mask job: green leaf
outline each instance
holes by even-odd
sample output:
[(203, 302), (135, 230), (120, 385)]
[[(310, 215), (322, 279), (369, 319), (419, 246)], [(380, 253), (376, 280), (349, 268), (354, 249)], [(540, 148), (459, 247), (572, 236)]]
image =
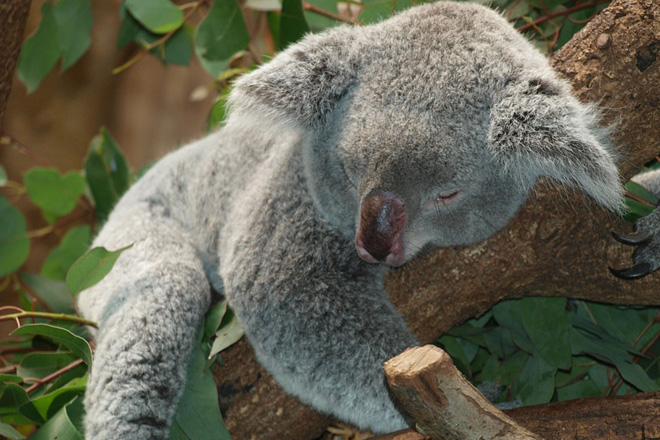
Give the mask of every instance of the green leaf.
[(596, 386), (592, 380), (588, 378), (585, 378), (579, 381), (557, 389), (557, 395), (558, 401), (562, 401), (588, 397), (597, 397), (602, 395), (602, 391)]
[[(0, 385), (7, 383), (20, 383), (23, 381), (22, 378), (14, 375), (4, 374), (0, 374)], [(2, 391), (0, 387), (0, 395)]]
[(518, 352), (506, 359), (500, 364), (501, 382), (504, 385), (517, 385), (517, 382), (525, 365), (530, 357), (528, 354), (522, 351), (518, 351)]
[(571, 348), (575, 354), (586, 354), (594, 357), (604, 362), (614, 365), (624, 380), (642, 391), (652, 391), (658, 389), (658, 385), (648, 377), (647, 373), (637, 364), (632, 364), (632, 355), (626, 353), (624, 349), (611, 344), (591, 334), (583, 332), (575, 328), (571, 328), (570, 334)]
[(29, 93), (35, 90), (53, 67), (59, 57), (58, 30), (57, 23), (53, 11), (53, 4), (49, 2), (45, 2), (42, 8), (42, 18), (38, 28), (34, 34), (26, 40), (19, 56), (18, 63), (18, 75), (20, 79), (25, 85)]
[(204, 323), (202, 341), (207, 342), (211, 339), (220, 326), (223, 318), (227, 310), (227, 299), (222, 299), (209, 310), (206, 315)]
[(86, 178), (94, 199), (97, 218), (101, 220), (105, 220), (116, 203), (128, 188), (130, 184), (130, 172), (125, 157), (118, 148), (115, 141), (106, 129), (102, 129), (99, 135), (95, 136), (90, 143), (90, 149), (84, 165)]
[(478, 382), (492, 382), (497, 383), (499, 379), (500, 375), (500, 364), (496, 354), (491, 354), (488, 358), (482, 369), (480, 374), (478, 376)]
[(58, 27), (59, 43), (59, 49), (62, 59), (61, 70), (63, 71), (69, 68), (73, 64), (84, 54), (91, 44), (91, 32), (93, 21), (92, 9), (90, 0), (58, 0), (55, 4), (53, 10)]
[(650, 192), (640, 185), (632, 181), (628, 181), (625, 185), (627, 191), (636, 196), (653, 204), (655, 206), (650, 206), (633, 199), (633, 198), (627, 196), (625, 199), (626, 206), (628, 210), (624, 217), (625, 220), (632, 222), (651, 213), (654, 210), (659, 200)]
[(221, 125), (225, 120), (226, 112), (227, 101), (231, 90), (227, 88), (219, 95), (214, 104), (209, 115), (208, 126), (207, 126), (209, 131), (213, 131), (219, 129)]
[(555, 387), (554, 378), (557, 371), (556, 367), (547, 362), (541, 356), (530, 356), (525, 364), (519, 380), (520, 386), (517, 396), (525, 405), (530, 405), (541, 404), (549, 402), (553, 396)]
[(6, 171), (2, 165), (0, 165), (0, 187), (6, 186), (8, 179), (6, 172)]
[(223, 421), (218, 406), (218, 400), (217, 389), (213, 380), (212, 375), (209, 371), (205, 371), (206, 357), (202, 349), (197, 345), (194, 350), (188, 370), (185, 390), (178, 405), (169, 439), (185, 439), (184, 434), (190, 439), (201, 440), (231, 440)]
[(72, 265), (78, 258), (84, 254), (89, 247), (91, 236), (91, 229), (89, 225), (82, 225), (73, 228), (67, 232), (56, 249), (53, 249), (48, 256), (41, 269), (41, 274), (53, 280), (64, 280), (68, 271)]
[(53, 392), (49, 393), (32, 400), (32, 402), (44, 419), (47, 420), (54, 416), (59, 410), (74, 398), (83, 394), (86, 389), (87, 380), (87, 376), (74, 379), (65, 386), (60, 388)]
[(5, 423), (0, 422), (0, 436), (2, 436), (12, 440), (20, 440), (25, 439), (25, 437), (11, 426)]
[(216, 332), (214, 341), (208, 359), (210, 359), (221, 351), (237, 342), (244, 334), (244, 330), (241, 324), (235, 316), (232, 310), (228, 309), (223, 319), (220, 329)]
[(377, 0), (375, 1), (364, 1), (364, 6), (359, 15), (359, 19), (362, 24), (371, 24), (379, 22), (386, 18), (391, 14), (392, 6), (392, 0)]
[(302, 0), (282, 0), (282, 8), (280, 22), (280, 29), (279, 50), (284, 50), (287, 46), (300, 40), (306, 33), (310, 32), (310, 28), (305, 19), (302, 6)]
[(89, 251), (75, 262), (67, 274), (66, 281), (67, 287), (71, 293), (75, 296), (81, 291), (94, 285), (103, 279), (111, 270), (121, 253), (133, 246), (130, 245), (114, 251), (109, 251), (103, 247), (95, 247)]
[[(207, 62), (216, 70), (219, 66), (212, 62), (220, 62), (225, 64), (235, 53), (244, 49), (250, 41), (250, 37), (246, 27), (240, 7), (236, 0), (222, 0), (214, 2), (208, 14), (198, 28), (195, 38), (196, 52), (202, 63)], [(212, 72), (213, 76), (217, 76), (216, 72)]]
[(168, 0), (126, 0), (125, 5), (127, 9), (133, 16), (139, 22), (152, 32), (162, 34), (169, 32), (180, 27), (183, 24), (184, 12)]
[(34, 168), (26, 173), (24, 177), (24, 182), (30, 199), (46, 213), (55, 216), (62, 216), (72, 212), (78, 199), (85, 192), (85, 178), (78, 172), (71, 171), (65, 175), (61, 175), (57, 170), (48, 168)]
[(456, 366), (466, 377), (471, 377), (470, 363), (463, 349), (462, 345), (458, 342), (458, 338), (445, 335), (437, 341), (448, 354), (450, 355)]
[(536, 350), (543, 359), (558, 368), (568, 370), (571, 366), (571, 351), (568, 333), (569, 325), (569, 318), (566, 309), (566, 298), (533, 298), (522, 298), (519, 303), (523, 325)]
[[(316, 32), (322, 31), (324, 29), (338, 25), (338, 21), (333, 19), (311, 11), (304, 11), (304, 16), (306, 21), (309, 25), (310, 29)], [(309, 0), (307, 3), (311, 4), (323, 10), (339, 15), (337, 6), (338, 2), (334, 0)]]
[[(522, 321), (523, 310), (521, 300), (507, 300), (499, 303), (493, 307), (493, 316), (497, 323), (507, 329), (511, 332), (511, 338), (516, 345), (528, 353), (533, 353), (534, 349), (534, 345), (530, 339)], [(506, 356), (501, 357), (506, 359)]]
[(24, 378), (36, 378), (41, 379), (75, 361), (76, 357), (69, 353), (64, 352), (58, 353), (41, 353), (37, 352), (27, 354), (21, 361), (17, 369), (16, 374)]
[(92, 362), (91, 350), (87, 341), (68, 330), (48, 324), (26, 324), (14, 331), (12, 335), (37, 336), (41, 336), (53, 341), (63, 346), (80, 358), (91, 368)]
[(26, 225), (24, 217), (18, 210), (11, 206), (7, 199), (0, 195), (0, 278), (5, 276), (15, 271), (20, 268), (28, 257), (30, 246), (30, 241), (26, 233)]
[(43, 419), (30, 400), (25, 390), (20, 386), (14, 383), (6, 384), (0, 400), (0, 415), (5, 422), (12, 423), (11, 419), (16, 418), (20, 421), (25, 421), (26, 418), (32, 422), (43, 423)]
[(39, 275), (27, 273), (22, 273), (21, 277), (36, 293), (48, 306), (53, 313), (74, 313), (73, 298), (67, 289), (64, 281), (54, 280)]
[(55, 439), (70, 440), (84, 440), (82, 433), (82, 425), (83, 405), (81, 397), (77, 397), (74, 401), (62, 408), (38, 430), (30, 437), (30, 440), (51, 440)]
[(177, 65), (188, 65), (192, 55), (192, 46), (186, 30), (182, 27), (167, 40), (165, 44), (165, 48), (164, 59), (166, 63)]
[(143, 29), (141, 24), (130, 14), (126, 10), (125, 1), (122, 1), (119, 11), (120, 19), (122, 23), (122, 26), (119, 32), (117, 43), (117, 47), (119, 50), (135, 40), (140, 31)]

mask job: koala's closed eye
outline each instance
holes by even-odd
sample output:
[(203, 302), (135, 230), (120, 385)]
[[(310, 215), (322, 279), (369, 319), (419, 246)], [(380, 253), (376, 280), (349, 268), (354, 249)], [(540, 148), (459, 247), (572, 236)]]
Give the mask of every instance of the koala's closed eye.
[(434, 198), (430, 200), (429, 204), (431, 208), (436, 208), (439, 206), (448, 206), (453, 204), (459, 200), (463, 194), (461, 190), (454, 190), (450, 191), (443, 191), (436, 194)]

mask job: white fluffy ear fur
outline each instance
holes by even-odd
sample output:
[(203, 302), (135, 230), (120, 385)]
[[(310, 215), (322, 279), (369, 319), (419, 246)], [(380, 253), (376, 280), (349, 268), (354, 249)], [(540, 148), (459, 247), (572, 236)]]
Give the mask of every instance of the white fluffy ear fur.
[(616, 212), (624, 211), (623, 188), (616, 164), (616, 155), (608, 145), (605, 130), (597, 128), (598, 118), (596, 110), (581, 104), (567, 92), (567, 86), (553, 78), (549, 80), (534, 80), (509, 86), (502, 99), (495, 103), (491, 111), (492, 120), (488, 138), (489, 145), (493, 150), (498, 161), (521, 184), (531, 188), (539, 177), (545, 176), (557, 181), (583, 190), (603, 206)]
[(306, 128), (313, 128), (324, 122), (354, 81), (357, 73), (359, 58), (352, 43), (361, 32), (361, 28), (345, 26), (336, 28), (318, 35), (309, 35), (280, 54), (269, 63), (257, 70), (240, 78), (234, 86), (229, 102), (232, 111), (251, 111), (257, 108), (262, 111), (266, 110), (271, 115), (293, 120)]

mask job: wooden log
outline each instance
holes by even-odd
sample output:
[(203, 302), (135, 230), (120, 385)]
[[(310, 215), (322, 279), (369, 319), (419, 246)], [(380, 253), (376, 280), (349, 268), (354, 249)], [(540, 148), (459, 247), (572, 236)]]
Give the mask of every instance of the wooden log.
[(414, 420), (417, 431), (434, 439), (445, 440), (476, 440), (480, 439), (501, 440), (540, 440), (541, 437), (525, 429), (489, 402), (455, 367), (450, 357), (444, 350), (432, 345), (428, 345), (421, 347), (414, 347), (391, 359), (385, 363), (385, 371), (390, 389), (403, 410)]

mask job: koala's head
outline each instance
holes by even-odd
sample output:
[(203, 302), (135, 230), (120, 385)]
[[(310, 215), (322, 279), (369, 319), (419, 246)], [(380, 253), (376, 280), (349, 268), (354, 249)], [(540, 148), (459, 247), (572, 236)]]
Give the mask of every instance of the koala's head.
[(481, 6), (458, 3), (440, 2), (411, 9), (382, 23), (365, 27), (343, 27), (308, 37), (237, 83), (231, 104), (240, 111), (258, 110), (294, 123), (309, 138), (304, 152), (307, 178), (315, 204), (326, 219), (355, 240), (357, 252), (364, 260), (400, 266), (426, 246), (466, 245), (487, 238), (505, 226), (519, 208), (538, 178), (544, 176), (583, 190), (604, 206), (618, 212), (622, 206), (622, 189), (612, 152), (607, 149), (593, 112), (570, 95), (569, 87), (555, 76), (544, 57), (497, 14)]

